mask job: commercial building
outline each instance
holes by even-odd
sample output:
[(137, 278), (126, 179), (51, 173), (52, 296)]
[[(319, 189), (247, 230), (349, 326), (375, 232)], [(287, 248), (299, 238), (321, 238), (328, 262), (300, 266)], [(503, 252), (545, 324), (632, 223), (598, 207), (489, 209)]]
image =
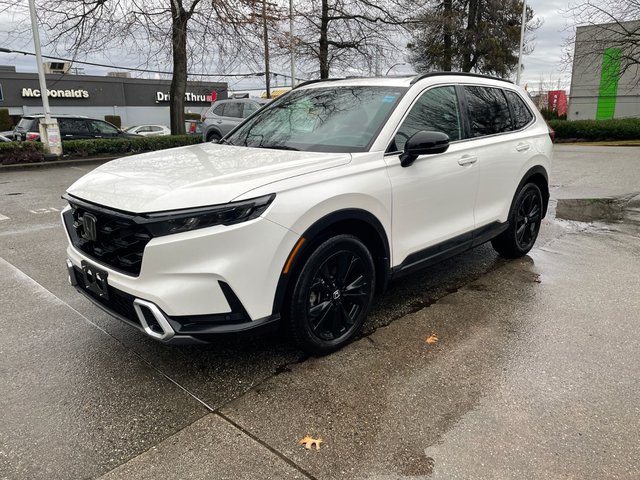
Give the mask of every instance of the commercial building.
[(640, 47), (629, 39), (629, 32), (640, 32), (640, 21), (584, 26), (577, 27), (568, 115), (568, 120), (640, 117), (640, 65), (629, 64), (627, 58), (638, 58)]
[[(119, 77), (59, 74), (46, 74), (49, 101), (52, 113), (82, 115), (94, 118), (102, 118), (106, 115), (120, 115), (123, 127), (139, 124), (169, 124), (169, 96), (170, 80), (138, 79)], [(21, 73), (0, 69), (0, 108), (8, 108), (10, 116), (19, 117), (26, 114), (42, 113), (41, 95), (37, 74)], [(207, 109), (215, 98), (220, 99), (227, 99), (227, 84), (216, 82), (189, 82), (185, 98), (185, 112), (200, 113)]]

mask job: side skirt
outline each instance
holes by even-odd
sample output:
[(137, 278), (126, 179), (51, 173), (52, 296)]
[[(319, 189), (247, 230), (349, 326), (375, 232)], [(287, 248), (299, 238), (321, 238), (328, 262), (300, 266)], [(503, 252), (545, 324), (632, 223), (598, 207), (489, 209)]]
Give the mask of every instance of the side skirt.
[(509, 227), (508, 223), (494, 222), (477, 229), (458, 236), (436, 245), (427, 248), (411, 254), (399, 265), (392, 268), (391, 277), (397, 278), (416, 271), (433, 265), (487, 242), (503, 232)]

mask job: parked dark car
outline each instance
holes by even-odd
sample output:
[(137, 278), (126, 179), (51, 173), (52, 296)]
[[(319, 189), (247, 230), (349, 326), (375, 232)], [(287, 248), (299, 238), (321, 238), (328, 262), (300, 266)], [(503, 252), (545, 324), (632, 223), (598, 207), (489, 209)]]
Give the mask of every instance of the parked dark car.
[[(81, 116), (61, 115), (52, 115), (52, 117), (57, 119), (62, 140), (107, 138), (117, 138), (138, 137), (138, 135), (125, 132), (110, 123), (103, 120), (93, 119)], [(37, 141), (40, 139), (39, 128), (39, 123), (45, 116), (38, 113), (38, 115), (31, 115), (22, 117), (15, 129), (15, 140), (28, 141)]]

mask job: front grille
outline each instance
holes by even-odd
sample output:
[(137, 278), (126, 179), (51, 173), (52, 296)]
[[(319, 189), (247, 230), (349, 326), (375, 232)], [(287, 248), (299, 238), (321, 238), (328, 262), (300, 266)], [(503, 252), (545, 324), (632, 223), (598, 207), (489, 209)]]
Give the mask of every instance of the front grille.
[(135, 297), (115, 288), (108, 286), (108, 301), (86, 288), (83, 272), (74, 266), (75, 275), (78, 286), (82, 291), (98, 303), (107, 309), (114, 312), (128, 320), (141, 325), (133, 305)]
[[(92, 208), (84, 204), (76, 204), (70, 201), (71, 210), (65, 212), (64, 217), (65, 225), (74, 246), (93, 259), (122, 273), (137, 276), (140, 272), (144, 248), (152, 237), (144, 226), (136, 223), (133, 219), (125, 215), (99, 208)], [(84, 217), (87, 213), (95, 218), (95, 232), (85, 232), (85, 224)]]

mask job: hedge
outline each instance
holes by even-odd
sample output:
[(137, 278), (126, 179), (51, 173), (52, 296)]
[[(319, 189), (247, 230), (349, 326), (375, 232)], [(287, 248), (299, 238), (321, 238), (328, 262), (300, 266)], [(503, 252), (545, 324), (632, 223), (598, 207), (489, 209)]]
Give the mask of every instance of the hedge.
[(201, 120), (201, 116), (199, 113), (185, 112), (184, 116), (185, 120)]
[(0, 143), (0, 164), (5, 165), (21, 163), (31, 163), (44, 161), (44, 155), (42, 149), (42, 144), (39, 142), (33, 142), (6, 142)]
[[(178, 135), (168, 136), (110, 139), (73, 140), (63, 141), (64, 158), (76, 158), (121, 156), (201, 143), (203, 139), (199, 136)], [(8, 143), (0, 143), (0, 164), (6, 165), (11, 164), (40, 162), (44, 160), (41, 142), (10, 142)]]
[(552, 120), (548, 121), (549, 126), (555, 130), (556, 139), (563, 141), (586, 141), (629, 140), (636, 140), (640, 139), (640, 119), (636, 118), (630, 118), (626, 119), (596, 120), (580, 120), (572, 121)]

